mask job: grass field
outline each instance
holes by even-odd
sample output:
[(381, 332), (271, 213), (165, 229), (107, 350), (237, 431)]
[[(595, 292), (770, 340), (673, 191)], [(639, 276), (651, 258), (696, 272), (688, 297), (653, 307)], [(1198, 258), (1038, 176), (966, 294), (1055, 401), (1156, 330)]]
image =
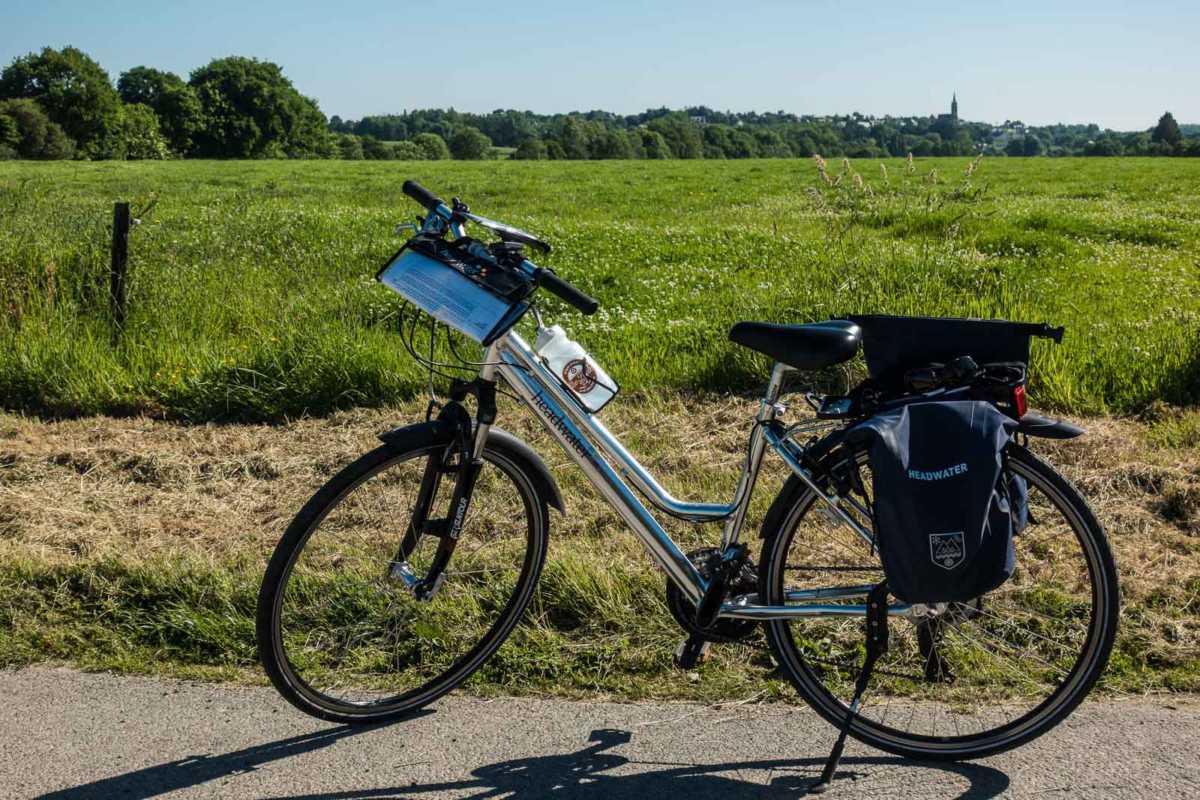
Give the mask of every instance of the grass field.
[[(399, 244), (391, 228), (420, 210), (399, 192), (403, 179), (413, 176), (444, 196), (461, 195), (478, 211), (539, 232), (557, 248), (546, 263), (602, 300), (601, 313), (586, 319), (564, 311), (560, 318), (630, 392), (662, 389), (739, 390), (760, 384), (764, 365), (725, 341), (726, 329), (739, 318), (802, 322), (856, 311), (995, 317), (1066, 324), (1063, 346), (1036, 345), (1033, 391), (1038, 404), (1077, 412), (1136, 411), (1156, 400), (1191, 403), (1200, 393), (1199, 165), (1179, 160), (996, 159), (982, 162), (969, 178), (965, 160), (877, 164), (829, 165), (830, 186), (810, 161), (636, 163), (432, 163), (232, 162), (0, 164), (0, 403), (11, 409), (50, 415), (145, 413), (185, 420), (269, 420), (412, 398), (424, 381), (394, 336), (401, 302), (371, 279)], [(118, 198), (153, 207), (132, 237), (131, 313), (124, 333), (113, 342), (107, 304), (108, 234), (111, 203)]]
[[(187, 425), (143, 419), (88, 418), (52, 423), (0, 414), (0, 667), (51, 659), (92, 668), (262, 682), (255, 655), (253, 608), (266, 559), (299, 505), (340, 467), (377, 444), (376, 433), (420, 418), (424, 403), (416, 401), (386, 410), (360, 410), (281, 425)], [(471, 684), (473, 691), (702, 699), (795, 698), (794, 692), (773, 673), (767, 652), (742, 646), (717, 645), (712, 661), (688, 676), (671, 668), (671, 654), (682, 634), (664, 607), (664, 576), (651, 566), (642, 548), (532, 417), (504, 402), (499, 422), (543, 453), (564, 491), (568, 514), (552, 513), (549, 560), (529, 619)], [(1123, 584), (1122, 632), (1103, 684), (1104, 692), (1200, 691), (1200, 413), (1166, 412), (1152, 423), (1091, 419), (1087, 436), (1071, 442), (1034, 442), (1034, 449), (1060, 467), (1095, 506), (1109, 533)], [(696, 501), (723, 498), (731, 491), (742, 458), (753, 399), (666, 397), (618, 400), (604, 412), (610, 426), (673, 493)], [(747, 536), (757, 559), (759, 525), (784, 476), (780, 462), (769, 458), (747, 521)], [(673, 523), (668, 529), (687, 549), (712, 545), (718, 530)], [(1026, 538), (1020, 561), (1032, 563)]]
[[(1034, 403), (1081, 415), (1136, 413), (1140, 419), (1089, 418), (1094, 434), (1075, 443), (1038, 443), (1097, 507), (1116, 551), (1125, 595), (1122, 635), (1104, 686), (1108, 691), (1200, 690), (1200, 415), (1184, 407), (1200, 400), (1200, 166), (1184, 160), (942, 160), (818, 166), (806, 161), (669, 163), (239, 162), (0, 164), (0, 402), (13, 413), (0, 414), (0, 666), (53, 658), (91, 667), (254, 680), (253, 601), (267, 556), (294, 511), (335, 470), (371, 445), (377, 431), (421, 417), (425, 379), (397, 341), (400, 300), (372, 281), (378, 266), (400, 246), (391, 228), (419, 210), (398, 189), (411, 176), (445, 197), (460, 195), (478, 211), (540, 233), (557, 248), (546, 263), (602, 300), (602, 312), (585, 319), (550, 299), (544, 307), (588, 347), (622, 384), (626, 396), (603, 413), (609, 424), (673, 491), (696, 500), (725, 496), (734, 479), (765, 363), (726, 342), (728, 325), (742, 318), (800, 321), (858, 312), (995, 316), (1067, 325), (1065, 343), (1034, 345)], [(531, 619), (472, 684), (476, 690), (727, 699), (788, 694), (761, 651), (730, 646), (685, 681), (669, 665), (679, 633), (662, 604), (662, 578), (575, 473), (557, 469), (572, 514), (554, 518), (550, 561)], [(153, 207), (133, 234), (131, 313), (125, 331), (114, 337), (107, 305), (108, 223), (116, 199)], [(502, 421), (560, 467), (563, 458), (532, 420), (509, 412)], [(747, 524), (755, 530), (782, 474), (767, 473)], [(674, 528), (689, 547), (710, 541)]]

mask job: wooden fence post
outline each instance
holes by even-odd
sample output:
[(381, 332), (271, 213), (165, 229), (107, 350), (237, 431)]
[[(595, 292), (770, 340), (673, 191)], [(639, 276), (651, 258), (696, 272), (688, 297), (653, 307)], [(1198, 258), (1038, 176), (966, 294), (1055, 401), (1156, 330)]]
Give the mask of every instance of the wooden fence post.
[(131, 223), (130, 204), (126, 202), (118, 202), (114, 204), (110, 276), (110, 295), (111, 311), (114, 324), (114, 338), (123, 327), (126, 317), (127, 289), (128, 240)]

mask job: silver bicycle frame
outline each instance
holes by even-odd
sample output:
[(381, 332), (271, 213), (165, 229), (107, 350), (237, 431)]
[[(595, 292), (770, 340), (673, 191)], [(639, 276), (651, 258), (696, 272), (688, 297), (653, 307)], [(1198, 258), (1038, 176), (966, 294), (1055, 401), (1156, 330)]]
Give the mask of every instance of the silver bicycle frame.
[[(802, 464), (799, 446), (772, 426), (779, 412), (778, 402), (784, 377), (792, 368), (776, 363), (751, 430), (746, 459), (732, 499), (728, 504), (693, 503), (676, 499), (629, 453), (599, 419), (582, 407), (564, 388), (519, 335), (512, 330), (488, 347), (480, 377), (494, 381), (497, 371), (532, 410), (605, 499), (643, 542), (654, 561), (692, 602), (698, 603), (708, 586), (704, 578), (645, 506), (630, 484), (660, 511), (690, 522), (725, 521), (721, 549), (737, 544), (766, 445), (770, 445), (795, 473), (838, 518), (870, 542), (872, 536), (842, 505), (847, 500), (826, 492)], [(787, 591), (784, 606), (756, 604), (753, 596), (740, 596), (722, 604), (721, 617), (760, 620), (824, 616), (866, 616), (866, 604), (832, 604), (813, 601), (863, 597), (874, 587), (863, 585)], [(911, 613), (908, 605), (892, 605), (889, 612), (900, 617)], [(477, 432), (476, 449), (480, 449), (486, 438), (486, 429)]]

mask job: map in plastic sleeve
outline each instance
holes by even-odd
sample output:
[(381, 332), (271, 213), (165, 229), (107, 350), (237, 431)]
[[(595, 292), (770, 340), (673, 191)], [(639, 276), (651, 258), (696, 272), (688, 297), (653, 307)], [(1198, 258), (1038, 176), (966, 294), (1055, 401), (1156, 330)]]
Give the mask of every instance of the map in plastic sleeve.
[(505, 317), (512, 304), (484, 289), (452, 268), (416, 252), (406, 250), (379, 275), (380, 282), (401, 295), (437, 320), (450, 326), (478, 342), (485, 341)]

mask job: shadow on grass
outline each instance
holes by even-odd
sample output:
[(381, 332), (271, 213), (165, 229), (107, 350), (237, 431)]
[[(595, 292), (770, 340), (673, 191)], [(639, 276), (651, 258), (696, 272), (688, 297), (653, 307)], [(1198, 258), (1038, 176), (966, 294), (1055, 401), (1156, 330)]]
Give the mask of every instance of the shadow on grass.
[[(477, 767), (467, 779), (422, 784), (405, 782), (392, 786), (297, 795), (277, 794), (274, 800), (383, 800), (391, 798), (461, 796), (478, 798), (501, 797), (531, 800), (544, 797), (630, 799), (684, 797), (693, 800), (739, 800), (798, 796), (814, 784), (825, 758), (773, 759), (704, 764), (637, 761), (610, 750), (631, 741), (631, 732), (604, 728), (592, 732), (588, 745), (574, 752), (509, 760)], [(249, 771), (258, 766), (315, 751), (348, 736), (374, 728), (343, 726), (215, 756), (200, 756), (166, 763), (41, 796), (58, 800), (100, 797), (149, 798)], [(961, 778), (968, 785), (955, 796), (960, 800), (983, 800), (1001, 795), (1011, 784), (1006, 774), (994, 768), (976, 764), (920, 764), (921, 769), (933, 769)], [(893, 756), (845, 758), (833, 784), (833, 791), (863, 789), (871, 793), (907, 793), (903, 785), (883, 786), (870, 780), (870, 767), (896, 767), (911, 763)], [(755, 782), (736, 777), (748, 769), (768, 773), (766, 782)], [(639, 769), (633, 774), (612, 774), (613, 770), (627, 766)]]

